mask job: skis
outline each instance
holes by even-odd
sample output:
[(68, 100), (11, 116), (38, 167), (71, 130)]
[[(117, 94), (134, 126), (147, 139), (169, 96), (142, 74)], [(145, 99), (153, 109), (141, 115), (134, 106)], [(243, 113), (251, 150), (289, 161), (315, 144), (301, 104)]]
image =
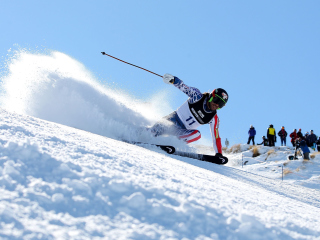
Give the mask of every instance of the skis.
[(206, 154), (191, 153), (187, 152), (179, 151), (176, 150), (175, 147), (168, 145), (164, 145), (148, 143), (138, 142), (129, 142), (127, 143), (138, 145), (146, 145), (155, 146), (159, 148), (169, 154), (185, 157), (186, 157), (198, 160), (209, 162), (217, 164), (225, 164), (228, 162), (228, 158), (223, 156), (217, 157), (219, 156), (205, 155)]

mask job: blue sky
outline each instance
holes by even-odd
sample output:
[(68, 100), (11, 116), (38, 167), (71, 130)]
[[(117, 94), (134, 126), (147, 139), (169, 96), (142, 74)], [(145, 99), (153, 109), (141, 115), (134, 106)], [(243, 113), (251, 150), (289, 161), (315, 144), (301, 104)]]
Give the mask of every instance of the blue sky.
[[(172, 108), (177, 108), (187, 99), (185, 95), (171, 86), (165, 85), (159, 77), (102, 55), (101, 51), (148, 69), (159, 74), (170, 73), (182, 79), (187, 84), (198, 88), (204, 92), (220, 87), (226, 89), (230, 97), (228, 104), (218, 114), (220, 118), (220, 133), (223, 143), (226, 137), (233, 143), (247, 142), (247, 132), (251, 124), (257, 129), (256, 142), (260, 142), (261, 136), (265, 135), (269, 124), (273, 124), (278, 132), (283, 124), (289, 133), (295, 128), (302, 128), (303, 133), (312, 129), (320, 136), (318, 100), (320, 69), (320, 2), (316, 0), (297, 1), (293, 0), (272, 1), (221, 1), (213, 0), (196, 1), (91, 1), (8, 1), (0, 0), (0, 64), (2, 75), (9, 49), (24, 48), (34, 51), (56, 50), (69, 55), (82, 63), (102, 82), (111, 83), (137, 97), (146, 101), (158, 91), (169, 89)], [(210, 138), (209, 127), (205, 126), (200, 129), (203, 136)]]

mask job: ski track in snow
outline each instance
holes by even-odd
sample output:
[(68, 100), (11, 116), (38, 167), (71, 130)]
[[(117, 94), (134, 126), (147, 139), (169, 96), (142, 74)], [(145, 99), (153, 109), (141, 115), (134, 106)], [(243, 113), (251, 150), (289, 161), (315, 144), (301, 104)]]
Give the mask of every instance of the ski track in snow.
[[(2, 95), (0, 113), (0, 238), (7, 239), (197, 239), (320, 239), (320, 212), (319, 175), (312, 173), (306, 184), (309, 188), (300, 185), (293, 175), (288, 176), (285, 181), (280, 181), (279, 165), (291, 150), (281, 149), (265, 161), (265, 155), (253, 159), (251, 151), (243, 151), (249, 164), (242, 169), (239, 163), (240, 153), (228, 154), (229, 162), (226, 167), (183, 157), (167, 155), (156, 147), (144, 148), (118, 141), (122, 138), (130, 139), (141, 127), (152, 123), (156, 114), (152, 112), (153, 107), (134, 101), (128, 105), (123, 94), (111, 92), (95, 82), (83, 66), (66, 55), (56, 52), (49, 56), (38, 55), (22, 52), (9, 66), (9, 74), (2, 78)], [(196, 147), (185, 147), (180, 141), (166, 138), (157, 138), (158, 143), (171, 144), (189, 151), (203, 151)], [(143, 133), (140, 140), (154, 140)], [(117, 115), (112, 115), (110, 109), (121, 109)], [(296, 167), (301, 161), (286, 163)], [(317, 156), (313, 162), (315, 167), (320, 160)], [(260, 147), (261, 152), (268, 150)]]

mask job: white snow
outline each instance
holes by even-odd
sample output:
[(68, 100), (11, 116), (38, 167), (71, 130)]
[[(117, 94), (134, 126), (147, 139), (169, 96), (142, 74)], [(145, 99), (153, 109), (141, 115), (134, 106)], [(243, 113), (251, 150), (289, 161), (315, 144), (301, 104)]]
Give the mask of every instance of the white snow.
[[(60, 52), (45, 56), (23, 52), (8, 64), (8, 73), (2, 79), (2, 96), (0, 112), (0, 238), (7, 239), (231, 239), (320, 239), (320, 176), (319, 172), (320, 154), (308, 161), (298, 160), (288, 161), (286, 157), (294, 151), (289, 147), (258, 147), (259, 156), (252, 157), (253, 149), (244, 144), (226, 150), (225, 154), (229, 159), (229, 163), (223, 166), (181, 157), (169, 155), (154, 147), (144, 148), (120, 141), (140, 134), (140, 140), (152, 141), (171, 144), (186, 151), (195, 151), (213, 154), (212, 148), (201, 145), (186, 146), (178, 140), (163, 137), (155, 139), (140, 131), (140, 127), (152, 124), (161, 113), (153, 110), (157, 101), (149, 105), (130, 98), (97, 83), (81, 64)], [(282, 168), (285, 173), (282, 181)]]

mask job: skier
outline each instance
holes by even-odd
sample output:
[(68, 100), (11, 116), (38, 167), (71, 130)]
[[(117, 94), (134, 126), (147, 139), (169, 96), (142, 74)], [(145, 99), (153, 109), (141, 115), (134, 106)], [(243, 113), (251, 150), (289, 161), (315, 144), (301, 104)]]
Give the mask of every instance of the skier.
[(158, 122), (151, 128), (151, 132), (154, 136), (167, 135), (173, 135), (189, 143), (199, 140), (201, 137), (200, 131), (195, 130), (201, 125), (209, 123), (213, 142), (213, 148), (216, 153), (216, 157), (227, 158), (222, 156), (222, 145), (218, 130), (219, 124), (219, 119), (217, 115), (217, 110), (218, 110), (225, 106), (228, 100), (228, 94), (224, 89), (218, 88), (209, 93), (201, 93), (199, 89), (187, 86), (182, 80), (170, 74), (165, 74), (163, 77), (163, 81), (168, 84), (172, 84), (184, 93), (188, 95), (189, 99), (176, 110), (167, 116), (164, 117), (162, 121)]

